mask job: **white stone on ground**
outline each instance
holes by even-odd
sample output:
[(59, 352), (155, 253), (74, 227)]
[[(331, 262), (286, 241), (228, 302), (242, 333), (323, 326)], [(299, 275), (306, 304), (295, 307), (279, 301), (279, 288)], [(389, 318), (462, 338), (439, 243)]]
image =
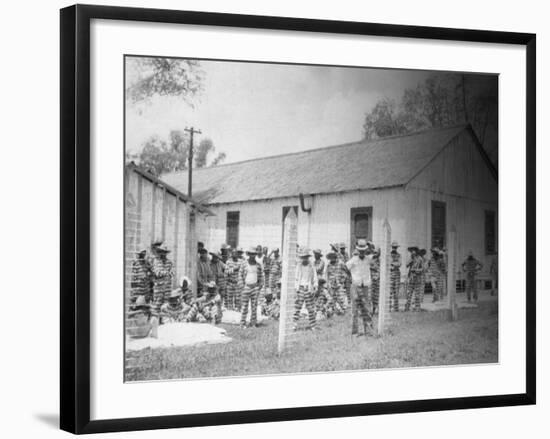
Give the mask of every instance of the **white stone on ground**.
[(188, 346), (200, 344), (205, 344), (226, 343), (231, 341), (232, 339), (226, 335), (226, 331), (222, 328), (217, 327), (213, 325), (204, 323), (171, 323), (158, 326), (158, 338), (147, 337), (138, 339), (127, 337), (126, 342), (126, 350), (140, 350), (146, 348), (172, 347), (181, 346)]
[[(233, 324), (240, 324), (241, 315), (240, 311), (230, 310), (223, 310), (222, 323)], [(258, 307), (257, 312), (257, 321), (259, 322), (267, 319), (267, 316), (261, 314), (261, 307)], [(247, 318), (247, 322), (251, 321), (250, 320), (250, 309)]]

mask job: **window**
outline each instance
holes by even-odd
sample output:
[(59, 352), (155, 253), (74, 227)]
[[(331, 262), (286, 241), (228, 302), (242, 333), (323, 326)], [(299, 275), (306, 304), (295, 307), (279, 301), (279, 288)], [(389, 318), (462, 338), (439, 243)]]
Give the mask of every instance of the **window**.
[(446, 246), (446, 203), (438, 201), (432, 201), (432, 212), (431, 217), (432, 223), (431, 227), (432, 237), (432, 247), (437, 247), (442, 248)]
[(486, 254), (490, 255), (496, 253), (496, 220), (494, 211), (485, 211), (485, 246)]
[(239, 231), (240, 211), (228, 211), (226, 219), (226, 243), (233, 248), (238, 247), (239, 239)]

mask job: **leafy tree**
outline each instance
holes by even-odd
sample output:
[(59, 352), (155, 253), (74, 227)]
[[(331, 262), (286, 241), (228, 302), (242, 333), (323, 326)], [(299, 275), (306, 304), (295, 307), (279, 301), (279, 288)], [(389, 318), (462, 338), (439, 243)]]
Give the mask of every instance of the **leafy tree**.
[(467, 122), (471, 124), (479, 139), (495, 164), (498, 158), (498, 86), (496, 77), (488, 75), (446, 74), (432, 74), (423, 82), (416, 87), (405, 89), (399, 105), (387, 98), (380, 99), (370, 112), (365, 115), (364, 130), (364, 138), (371, 139), (409, 133), (425, 129), (447, 126)]
[[(201, 168), (207, 166), (207, 161), (209, 156), (215, 152), (215, 147), (213, 141), (209, 138), (205, 138), (201, 140), (194, 153), (195, 165), (197, 168)], [(221, 163), (226, 157), (226, 153), (221, 152), (212, 161), (210, 166), (214, 166)]]
[[(188, 165), (189, 143), (189, 137), (187, 133), (182, 131), (172, 130), (169, 136), (170, 141), (167, 142), (158, 136), (152, 136), (144, 143), (143, 147), (139, 153), (131, 154), (127, 154), (127, 161), (133, 161), (146, 170), (156, 176), (160, 176), (163, 174), (187, 169)], [(204, 139), (199, 144), (195, 153), (195, 166), (199, 168), (207, 166), (207, 161), (209, 154), (214, 152), (215, 148), (211, 139)], [(223, 152), (216, 156), (209, 166), (215, 166), (222, 163), (226, 156)]]
[(203, 74), (198, 61), (194, 60), (157, 57), (128, 57), (126, 66), (127, 76), (126, 98), (128, 103), (135, 104), (142, 102), (148, 102), (153, 96), (168, 96), (181, 98), (192, 107), (193, 105), (192, 99), (202, 90)]

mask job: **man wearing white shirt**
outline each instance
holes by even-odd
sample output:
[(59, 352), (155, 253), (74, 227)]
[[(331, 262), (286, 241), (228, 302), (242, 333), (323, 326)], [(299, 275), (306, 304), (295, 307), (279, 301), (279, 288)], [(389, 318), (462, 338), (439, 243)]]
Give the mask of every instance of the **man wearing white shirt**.
[(351, 275), (351, 289), (352, 319), (352, 335), (358, 334), (358, 313), (360, 313), (362, 319), (364, 331), (363, 335), (367, 335), (369, 326), (372, 330), (372, 319), (370, 311), (369, 296), (369, 289), (371, 286), (371, 268), (372, 256), (366, 254), (368, 247), (366, 240), (360, 238), (357, 242), (356, 249), (359, 254), (354, 256), (345, 264)]

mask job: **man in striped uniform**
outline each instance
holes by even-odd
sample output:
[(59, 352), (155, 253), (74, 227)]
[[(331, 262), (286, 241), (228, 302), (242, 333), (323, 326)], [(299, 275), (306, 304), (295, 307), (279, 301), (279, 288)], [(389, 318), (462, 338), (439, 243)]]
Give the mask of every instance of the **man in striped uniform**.
[(346, 273), (346, 268), (343, 262), (338, 257), (334, 250), (326, 254), (328, 260), (328, 264), (326, 264), (324, 276), (327, 282), (328, 287), (328, 291), (332, 298), (334, 305), (336, 314), (343, 314), (347, 307), (346, 303), (347, 299), (344, 285)]
[(215, 282), (211, 281), (205, 285), (205, 290), (203, 295), (199, 298), (195, 299), (187, 317), (187, 321), (196, 321), (201, 323), (213, 321), (214, 324), (218, 324), (222, 321), (223, 312), (221, 306), (221, 297), (217, 290)]
[(443, 299), (443, 286), (445, 271), (444, 261), (439, 248), (435, 247), (430, 250), (432, 254), (428, 263), (428, 267), (427, 272), (428, 276), (432, 289), (433, 293), (433, 297), (432, 301), (436, 302)]
[(135, 302), (139, 296), (143, 296), (147, 304), (152, 301), (151, 277), (151, 268), (149, 262), (146, 257), (147, 249), (143, 249), (137, 253), (137, 257), (132, 263), (131, 295), (131, 304), (135, 303)]
[(168, 298), (167, 302), (162, 305), (161, 310), (161, 316), (164, 323), (174, 323), (183, 322), (187, 320), (187, 316), (190, 311), (192, 307), (184, 302), (182, 299), (182, 294), (179, 288), (172, 291)]
[(352, 329), (350, 333), (359, 335), (358, 328), (358, 317), (361, 316), (363, 327), (363, 335), (366, 335), (372, 327), (372, 317), (370, 312), (369, 293), (369, 289), (372, 283), (371, 278), (371, 269), (372, 255), (366, 256), (368, 246), (365, 239), (358, 239), (356, 247), (358, 254), (349, 260), (346, 265), (351, 275), (352, 323)]
[(420, 249), (419, 251), (419, 255), (421, 260), (422, 266), (422, 271), (420, 281), (420, 299), (421, 303), (423, 303), (425, 291), (426, 282), (428, 277), (428, 265), (429, 261), (427, 257), (427, 253), (426, 249)]
[(269, 279), (268, 284), (274, 297), (278, 300), (280, 299), (280, 295), (281, 293), (280, 288), (282, 272), (282, 261), (279, 255), (279, 249), (277, 248), (272, 251), (272, 256), (270, 259), (270, 264)]
[(371, 289), (372, 293), (372, 314), (374, 315), (378, 307), (379, 302), (380, 284), (380, 250), (376, 251), (375, 249), (372, 249), (371, 272), (371, 279), (372, 285)]
[(468, 302), (470, 302), (473, 294), (473, 300), (476, 301), (478, 300), (478, 294), (476, 282), (476, 278), (477, 274), (484, 266), (478, 260), (474, 258), (472, 250), (470, 250), (466, 259), (462, 264), (462, 268), (466, 275), (466, 288), (467, 298)]
[(239, 279), (239, 274), (242, 263), (238, 256), (237, 250), (235, 249), (231, 252), (231, 256), (228, 260), (225, 267), (226, 281), (226, 289), (227, 293), (225, 299), (225, 305), (227, 309), (236, 310), (240, 310), (240, 301), (241, 289)]
[(218, 292), (224, 301), (227, 294), (227, 286), (225, 269), (225, 265), (221, 259), (221, 255), (217, 253), (210, 253), (211, 257), (210, 264), (210, 268), (214, 276), (214, 281), (217, 287)]
[(421, 299), (420, 297), (421, 291), (420, 292), (422, 273), (424, 269), (422, 259), (418, 253), (419, 251), (418, 247), (414, 246), (407, 248), (411, 255), (411, 259), (407, 265), (408, 269), (407, 292), (407, 299), (405, 307), (405, 312), (410, 310), (413, 297), (414, 297), (414, 311), (420, 311)]
[(400, 286), (401, 278), (401, 273), (400, 268), (402, 264), (402, 259), (400, 254), (397, 249), (398, 249), (399, 245), (395, 240), (391, 243), (392, 249), (390, 255), (390, 310), (395, 312), (399, 312), (399, 305), (398, 298)]
[(324, 277), (325, 267), (325, 262), (322, 258), (322, 251), (319, 249), (315, 249), (314, 251), (313, 249), (314, 259), (313, 264), (317, 274), (318, 279), (320, 279)]
[(248, 259), (241, 265), (239, 275), (239, 280), (242, 286), (241, 301), (241, 328), (246, 328), (246, 324), (248, 313), (249, 302), (251, 307), (250, 326), (253, 327), (257, 326), (257, 317), (258, 297), (262, 286), (264, 282), (263, 277), (263, 267), (256, 259), (257, 253), (255, 248), (251, 247), (247, 252)]
[(153, 299), (152, 316), (159, 317), (161, 308), (171, 292), (173, 273), (173, 263), (166, 257), (169, 252), (166, 246), (156, 245), (154, 248), (154, 253), (152, 265), (153, 285)]
[(211, 282), (215, 282), (215, 276), (212, 270), (208, 256), (208, 251), (204, 247), (199, 250), (199, 259), (197, 262), (197, 281), (198, 297), (205, 293), (206, 289), (206, 285)]
[(220, 251), (220, 257), (221, 261), (225, 264), (229, 258), (231, 253), (231, 246), (225, 243), (224, 242), (221, 246)]
[(310, 262), (309, 258), (310, 258), (309, 250), (306, 248), (300, 248), (298, 255), (300, 259), (300, 263), (297, 265), (296, 270), (295, 287), (296, 291), (295, 310), (293, 318), (294, 322), (294, 330), (296, 330), (302, 307), (305, 301), (306, 310), (308, 314), (308, 324), (307, 328), (312, 330), (316, 329), (316, 319), (314, 303), (314, 289), (318, 287), (318, 282), (316, 270)]

